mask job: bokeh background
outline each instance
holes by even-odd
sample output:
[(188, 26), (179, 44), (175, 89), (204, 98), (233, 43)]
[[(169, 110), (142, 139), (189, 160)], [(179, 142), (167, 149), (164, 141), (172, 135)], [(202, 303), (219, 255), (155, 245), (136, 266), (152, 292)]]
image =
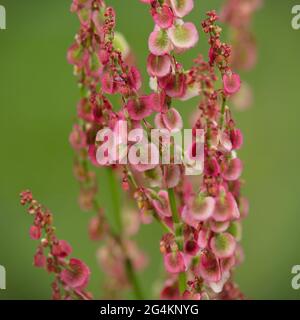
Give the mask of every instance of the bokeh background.
[[(0, 169), (0, 262), (7, 269), (7, 290), (0, 292), (0, 299), (48, 299), (50, 295), (50, 277), (42, 270), (36, 269), (31, 265), (36, 244), (29, 239), (28, 232), (31, 221), (19, 204), (18, 193), (25, 188), (32, 189), (36, 197), (54, 212), (58, 235), (72, 244), (75, 256), (87, 262), (92, 270), (90, 289), (99, 297), (103, 275), (96, 262), (95, 253), (97, 245), (89, 241), (86, 229), (90, 214), (81, 212), (77, 204), (78, 187), (72, 174), (73, 153), (68, 143), (68, 137), (75, 115), (75, 106), (79, 96), (71, 66), (66, 63), (66, 50), (71, 43), (78, 26), (77, 18), (69, 13), (70, 0), (27, 1), (15, 0), (1, 0), (7, 11), (7, 31), (0, 31), (0, 136), (1, 146)], [(247, 182), (244, 192), (251, 200), (251, 210), (249, 218), (245, 221), (243, 244), (246, 256), (245, 262), (237, 272), (236, 278), (245, 294), (252, 299), (300, 299), (300, 292), (291, 288), (291, 267), (300, 263), (300, 252), (299, 139), (300, 107), (299, 103), (300, 51), (300, 32), (291, 28), (291, 7), (300, 1), (284, 0), (266, 0), (264, 7), (256, 16), (253, 25), (257, 38), (260, 53), (259, 62), (254, 70), (241, 76), (254, 88), (255, 102), (250, 110), (234, 114), (245, 135), (245, 146), (240, 154), (245, 164), (244, 178)], [(138, 56), (139, 67), (144, 71), (147, 52), (147, 39), (152, 26), (147, 7), (135, 0), (107, 0), (116, 8), (118, 19), (118, 29), (122, 31)], [(147, 297), (152, 298), (152, 288), (156, 278), (161, 274), (161, 257), (158, 249), (161, 230), (157, 225), (144, 226), (138, 240), (140, 245), (152, 258), (149, 266), (140, 277)], [(195, 0), (196, 10), (187, 18), (198, 24), (208, 9), (220, 8), (221, 0)], [(206, 51), (206, 38), (201, 33), (199, 46), (180, 58), (187, 66), (199, 50)], [(106, 182), (103, 178), (100, 185), (103, 202), (109, 206), (110, 195), (106, 193)], [(196, 105), (195, 99), (178, 108), (186, 113)]]

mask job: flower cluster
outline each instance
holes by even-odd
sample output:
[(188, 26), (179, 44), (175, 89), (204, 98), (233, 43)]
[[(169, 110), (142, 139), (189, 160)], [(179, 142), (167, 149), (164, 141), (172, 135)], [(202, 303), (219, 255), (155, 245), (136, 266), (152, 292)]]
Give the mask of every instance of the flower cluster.
[(49, 210), (41, 205), (38, 201), (34, 199), (30, 191), (25, 191), (21, 193), (21, 204), (27, 207), (27, 212), (33, 216), (34, 220), (29, 230), (30, 238), (39, 242), (34, 258), (34, 266), (45, 269), (46, 271), (55, 275), (54, 281), (52, 283), (52, 298), (56, 300), (61, 299), (79, 299), (88, 300), (92, 298), (91, 294), (85, 290), (86, 287), (89, 281), (90, 271), (87, 265), (77, 258), (69, 258), (72, 252), (72, 248), (68, 242), (57, 238), (53, 224), (53, 215)]
[[(97, 181), (95, 172), (90, 168), (89, 163), (97, 167), (101, 166), (96, 158), (96, 146), (95, 141), (97, 133), (100, 129), (109, 127), (117, 131), (118, 121), (124, 119), (126, 115), (115, 111), (107, 96), (119, 93), (125, 99), (129, 101), (129, 97), (135, 97), (141, 85), (141, 79), (138, 69), (131, 65), (133, 58), (128, 45), (122, 34), (115, 31), (115, 12), (111, 7), (107, 7), (103, 1), (78, 1), (74, 0), (70, 10), (78, 15), (80, 22), (80, 29), (75, 39), (75, 43), (71, 46), (68, 52), (68, 60), (74, 67), (74, 71), (78, 78), (82, 96), (78, 106), (78, 119), (70, 135), (70, 142), (76, 154), (74, 165), (74, 172), (80, 186), (79, 204), (84, 211), (95, 211), (96, 215), (92, 217), (89, 226), (90, 238), (94, 241), (101, 241), (105, 244), (98, 250), (97, 257), (102, 270), (108, 275), (105, 286), (105, 298), (120, 298), (121, 290), (127, 288), (129, 284), (133, 285), (137, 298), (141, 297), (140, 288), (136, 285), (135, 272), (144, 268), (147, 262), (146, 258), (131, 238), (138, 230), (140, 221), (136, 219), (136, 211), (121, 212), (121, 206), (117, 205), (111, 214), (115, 215), (116, 227), (110, 225), (97, 199), (98, 191)], [(118, 167), (107, 168), (110, 191), (115, 206), (119, 200), (116, 194), (115, 175), (119, 174)], [(125, 167), (122, 186), (126, 189), (128, 181)]]
[[(162, 299), (242, 299), (243, 295), (233, 281), (233, 270), (243, 261), (243, 252), (239, 243), (241, 239), (241, 220), (248, 215), (248, 201), (241, 194), (241, 177), (243, 166), (236, 153), (243, 145), (243, 135), (237, 127), (227, 102), (241, 91), (241, 80), (235, 67), (236, 49), (221, 41), (222, 29), (217, 23), (219, 18), (215, 11), (208, 12), (207, 17), (202, 23), (202, 29), (208, 38), (209, 48), (207, 62), (203, 55), (199, 55), (188, 70), (178, 60), (179, 55), (197, 45), (199, 38), (197, 27), (192, 23), (184, 20), (194, 7), (194, 0), (139, 0), (147, 5), (155, 26), (148, 39), (147, 71), (149, 76), (150, 94), (143, 93), (143, 85), (140, 72), (134, 64), (134, 57), (123, 35), (116, 31), (116, 12), (102, 0), (73, 0), (71, 11), (77, 14), (80, 22), (80, 28), (67, 55), (69, 63), (74, 66), (74, 73), (78, 79), (81, 96), (77, 109), (77, 119), (70, 136), (70, 143), (75, 151), (74, 174), (80, 185), (79, 203), (82, 210), (96, 212), (89, 222), (89, 234), (92, 241), (101, 241), (102, 245), (97, 252), (97, 258), (102, 269), (107, 275), (105, 286), (106, 298), (119, 298), (121, 289), (131, 288), (137, 298), (144, 298), (135, 274), (146, 266), (147, 259), (137, 246), (132, 237), (138, 232), (140, 223), (148, 224), (155, 220), (162, 226), (164, 233), (159, 244), (167, 277), (160, 294)], [(56, 276), (55, 288), (63, 286), (67, 298), (71, 294), (85, 296), (83, 283), (78, 290), (79, 279), (72, 277), (74, 270), (88, 278), (88, 268), (76, 259), (65, 260), (70, 253), (68, 243), (56, 240), (50, 223), (39, 223), (41, 212), (43, 219), (49, 215), (32, 198), (30, 193), (24, 192), (21, 201), (29, 204), (37, 218), (30, 235), (39, 239), (42, 224), (45, 230)], [(198, 97), (197, 110), (191, 110), (192, 120), (193, 143), (188, 146), (188, 164), (175, 162), (176, 144), (170, 137), (183, 129), (183, 118), (174, 103)], [(258, 1), (228, 1), (221, 17), (233, 27), (239, 21), (245, 31), (252, 14), (257, 7)], [(155, 147), (160, 157), (166, 147), (166, 140), (173, 153), (169, 162), (126, 164), (116, 161), (112, 165), (103, 158), (122, 159), (130, 146), (135, 145), (137, 157)], [(196, 135), (197, 130), (204, 131), (204, 160), (202, 176), (190, 177), (185, 174), (185, 167), (197, 159), (199, 142)], [(112, 210), (104, 210), (98, 202), (98, 188), (105, 185), (111, 197)], [(107, 128), (122, 135), (112, 145), (99, 138), (99, 132)], [(146, 133), (146, 140), (137, 134), (135, 143), (122, 138), (128, 134), (120, 125), (125, 121), (127, 125), (126, 130), (141, 129)], [(136, 202), (136, 209), (122, 208), (118, 194), (119, 186), (126, 192), (127, 202)], [(163, 130), (165, 136), (154, 146), (150, 138), (150, 131), (155, 128)], [(39, 263), (45, 263), (43, 239), (37, 253)], [(98, 182), (95, 168), (106, 172), (107, 180)], [(55, 246), (66, 256), (57, 258), (52, 251)], [(118, 145), (118, 155), (111, 155), (109, 150)], [(99, 147), (108, 146), (99, 157)]]
[[(257, 61), (257, 49), (255, 37), (251, 29), (251, 23), (255, 12), (261, 8), (263, 4), (263, 0), (226, 0), (220, 15), (221, 20), (229, 26), (231, 31), (231, 39), (232, 47), (231, 64), (234, 69), (248, 71), (254, 67)], [(253, 96), (251, 88), (247, 83), (244, 83), (239, 93), (233, 97), (232, 101), (238, 110), (243, 110), (251, 106), (253, 100)]]

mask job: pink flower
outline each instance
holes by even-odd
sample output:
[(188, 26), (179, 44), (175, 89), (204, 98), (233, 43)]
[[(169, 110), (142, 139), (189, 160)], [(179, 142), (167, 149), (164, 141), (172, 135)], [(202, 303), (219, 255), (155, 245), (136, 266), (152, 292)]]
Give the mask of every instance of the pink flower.
[(72, 251), (72, 248), (68, 242), (64, 240), (59, 240), (59, 242), (53, 245), (52, 250), (52, 254), (55, 256), (62, 258), (64, 258), (70, 255)]
[(212, 231), (216, 233), (220, 233), (225, 232), (228, 228), (230, 224), (230, 222), (228, 221), (222, 222), (218, 222), (212, 219), (212, 220), (209, 221), (209, 225), (211, 230)]
[(171, 217), (172, 215), (169, 202), (168, 192), (162, 190), (158, 192), (159, 199), (156, 199), (152, 201), (152, 203), (154, 207), (158, 214), (162, 217)]
[(142, 84), (141, 77), (139, 70), (136, 67), (132, 66), (130, 70), (129, 77), (130, 84), (132, 88), (134, 88), (137, 92), (140, 89)]
[(90, 273), (90, 271), (88, 267), (82, 261), (78, 259), (72, 258), (69, 263), (68, 269), (64, 269), (60, 274), (60, 277), (63, 282), (68, 286), (74, 289), (83, 289), (87, 284), (89, 279)]
[(152, 54), (157, 56), (161, 56), (167, 54), (171, 51), (171, 43), (169, 39), (168, 35), (166, 31), (162, 29), (155, 29), (150, 35), (148, 43), (149, 49)]
[(110, 72), (106, 72), (102, 75), (101, 82), (103, 92), (109, 94), (113, 94), (116, 92), (117, 88), (116, 83), (113, 76)]
[(222, 273), (224, 273), (228, 272), (233, 268), (236, 263), (236, 260), (234, 255), (230, 256), (229, 258), (221, 259), (221, 261), (220, 261)]
[(180, 98), (184, 96), (187, 90), (186, 75), (182, 73), (180, 73), (175, 75), (173, 74), (167, 76), (158, 80), (159, 85), (163, 88), (165, 89), (167, 95), (173, 98)]
[(201, 255), (200, 261), (198, 267), (197, 266), (197, 271), (201, 277), (205, 280), (209, 282), (217, 282), (221, 280), (221, 270), (220, 265), (218, 260), (213, 253), (212, 253), (208, 251)]
[(155, 120), (156, 127), (160, 129), (167, 129), (171, 132), (176, 132), (180, 131), (183, 127), (183, 123), (182, 118), (180, 114), (176, 109), (172, 108), (165, 112), (156, 115)]
[(158, 7), (153, 14), (153, 18), (156, 24), (161, 28), (165, 29), (169, 28), (173, 25), (174, 17), (173, 13), (170, 7), (166, 5), (161, 6), (163, 7)]
[(199, 37), (198, 32), (194, 24), (189, 22), (187, 23), (179, 23), (168, 30), (168, 34), (170, 39), (175, 47), (179, 49), (189, 49), (193, 47), (198, 43)]
[(205, 161), (205, 174), (211, 176), (218, 176), (220, 173), (220, 167), (216, 158), (214, 157), (210, 158)]
[(163, 112), (167, 108), (165, 104), (165, 100), (166, 96), (164, 92), (163, 91), (160, 93), (153, 93), (149, 95), (149, 103), (153, 111), (159, 112)]
[(227, 192), (221, 191), (220, 194), (217, 199), (215, 209), (213, 215), (213, 219), (218, 222), (223, 222), (234, 219), (238, 219), (240, 216), (236, 201), (233, 196), (230, 192)]
[(82, 49), (82, 48), (79, 44), (75, 43), (69, 49), (67, 55), (67, 59), (69, 63), (75, 65), (79, 68), (81, 68), (88, 62), (89, 56), (87, 50)]
[(211, 238), (210, 245), (212, 250), (215, 255), (219, 258), (228, 258), (232, 256), (234, 254), (236, 246), (236, 242), (234, 238), (231, 234), (227, 233), (223, 233), (215, 235), (212, 239)]
[(171, 273), (172, 274), (177, 274), (181, 272), (184, 272), (186, 269), (183, 253), (179, 251), (180, 252), (174, 252), (168, 253), (164, 255), (164, 264), (167, 272)]
[(180, 167), (177, 165), (173, 165), (171, 164), (167, 166), (166, 165), (163, 179), (164, 181), (165, 187), (169, 189), (171, 188), (175, 188), (179, 183), (180, 182), (181, 174)]
[(198, 195), (194, 200), (191, 205), (190, 210), (191, 215), (195, 220), (199, 222), (208, 220), (212, 215), (214, 211), (215, 205), (215, 199), (212, 197), (203, 197), (202, 195)]
[(31, 239), (33, 240), (37, 240), (40, 239), (41, 235), (41, 230), (39, 226), (36, 226), (34, 225), (30, 227), (30, 231), (29, 231)]
[(44, 252), (38, 251), (37, 252), (34, 256), (34, 262), (33, 262), (35, 267), (42, 268), (44, 268), (46, 265), (46, 258), (43, 253)]
[(240, 129), (232, 129), (230, 132), (230, 137), (232, 145), (232, 149), (234, 150), (238, 150), (242, 147), (243, 143), (243, 137), (242, 133)]
[(241, 84), (240, 76), (238, 74), (234, 73), (226, 73), (225, 75), (224, 73), (223, 80), (224, 90), (225, 94), (230, 95), (232, 95), (236, 93), (240, 90)]
[(199, 232), (198, 234), (198, 238), (197, 243), (199, 247), (199, 248), (204, 249), (208, 246), (208, 241), (210, 237), (210, 230), (206, 228), (202, 228)]
[(223, 163), (221, 167), (222, 169), (222, 175), (225, 180), (230, 181), (234, 181), (240, 178), (243, 168), (242, 162), (240, 159), (236, 158), (232, 159), (231, 159)]
[(147, 70), (150, 76), (155, 77), (163, 77), (169, 74), (171, 69), (171, 59), (169, 55), (167, 54), (158, 56), (151, 53), (150, 53), (147, 60)]
[(196, 241), (194, 240), (189, 240), (184, 243), (184, 252), (187, 254), (192, 256), (196, 256), (198, 253), (200, 249)]
[(171, 4), (176, 16), (181, 18), (185, 16), (190, 13), (193, 9), (194, 5), (194, 0), (179, 0), (181, 1), (175, 0), (170, 0)]
[(127, 110), (129, 115), (132, 120), (141, 120), (151, 115), (152, 111), (151, 104), (150, 105), (151, 100), (151, 96), (143, 96), (139, 98), (141, 99), (132, 99), (128, 101), (125, 107)]

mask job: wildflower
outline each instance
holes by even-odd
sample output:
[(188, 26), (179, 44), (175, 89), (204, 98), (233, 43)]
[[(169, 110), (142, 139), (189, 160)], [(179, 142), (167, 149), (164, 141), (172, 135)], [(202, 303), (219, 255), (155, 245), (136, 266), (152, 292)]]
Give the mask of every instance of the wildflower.
[(31, 239), (36, 240), (40, 239), (41, 235), (41, 230), (39, 226), (36, 226), (34, 225), (30, 227), (30, 235)]
[(65, 258), (71, 254), (72, 250), (72, 248), (68, 242), (64, 240), (59, 240), (58, 242), (53, 244), (52, 249), (52, 253), (53, 255), (61, 258)]
[(167, 54), (159, 56), (154, 54), (150, 53), (147, 60), (147, 70), (150, 76), (155, 77), (163, 77), (169, 74), (171, 69), (171, 57)]
[(162, 7), (158, 7), (154, 12), (153, 14), (153, 18), (156, 24), (157, 25), (161, 28), (166, 29), (170, 28), (173, 25), (174, 17), (173, 13), (171, 9), (168, 5), (163, 5)]
[(62, 271), (60, 275), (61, 280), (68, 286), (74, 289), (82, 289), (87, 285), (89, 278), (90, 274), (90, 270), (89, 269), (82, 261), (78, 259), (72, 258), (69, 263), (69, 268)]
[(233, 219), (237, 219), (241, 216), (240, 215), (236, 201), (230, 192), (226, 192), (222, 189), (221, 191), (217, 199), (216, 198), (216, 203), (213, 215), (213, 219), (218, 222), (224, 222)]
[(156, 115), (155, 121), (157, 129), (158, 128), (163, 129), (167, 129), (171, 132), (176, 132), (181, 131), (181, 130), (183, 126), (183, 122), (181, 116), (178, 111), (174, 108), (171, 108), (165, 112)]
[(240, 89), (241, 85), (241, 81), (239, 75), (234, 73), (230, 73), (232, 74), (225, 74), (223, 77), (224, 90), (227, 95), (231, 95), (237, 93)]
[(127, 102), (126, 106), (126, 110), (127, 108), (128, 113), (132, 120), (141, 120), (151, 115), (152, 111), (151, 105), (150, 104), (150, 100), (149, 96), (143, 96), (138, 100), (132, 99)]
[(194, 199), (190, 208), (193, 219), (200, 222), (201, 221), (205, 221), (209, 219), (212, 215), (214, 211), (215, 205), (215, 199), (212, 197), (206, 197), (200, 194)]
[(234, 252), (236, 247), (236, 243), (234, 238), (231, 234), (227, 233), (220, 233), (222, 234), (215, 235), (211, 240), (210, 245), (214, 254), (219, 258), (227, 258), (233, 255)]
[(197, 267), (197, 271), (199, 275), (200, 276), (205, 280), (209, 282), (217, 282), (221, 280), (221, 270), (220, 265), (218, 260), (212, 252), (206, 252), (201, 255), (200, 261)]
[(186, 268), (184, 260), (183, 253), (181, 252), (173, 252), (166, 254), (164, 257), (164, 261), (165, 267), (168, 273), (177, 274), (181, 272), (184, 272)]
[(176, 15), (176, 16), (181, 18), (185, 16), (190, 13), (193, 9), (194, 5), (194, 0), (183, 0), (179, 1), (175, 0), (172, 0), (170, 1), (173, 9)]
[(193, 23), (184, 23), (180, 21), (177, 21), (177, 24), (172, 27), (168, 30), (168, 35), (174, 46), (179, 49), (189, 49), (193, 47), (197, 44), (199, 37), (198, 32), (196, 28)]
[(168, 194), (166, 191), (162, 190), (158, 192), (158, 198), (157, 200), (153, 200), (153, 205), (157, 212), (157, 213), (163, 217), (169, 217), (173, 214), (171, 214), (171, 210), (169, 204), (169, 199)]
[(167, 54), (171, 51), (172, 45), (169, 38), (166, 30), (156, 28), (150, 35), (148, 43), (149, 49), (152, 54), (158, 56), (162, 56)]
[(241, 160), (237, 158), (235, 158), (226, 161), (222, 163), (222, 175), (225, 180), (232, 181), (239, 179), (242, 173), (242, 170), (243, 168)]

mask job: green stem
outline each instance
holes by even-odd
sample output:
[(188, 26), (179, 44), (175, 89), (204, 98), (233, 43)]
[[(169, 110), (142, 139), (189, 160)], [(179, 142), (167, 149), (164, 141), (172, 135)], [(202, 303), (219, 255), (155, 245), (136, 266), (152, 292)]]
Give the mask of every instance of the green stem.
[(128, 258), (126, 258), (125, 265), (127, 276), (131, 284), (137, 300), (144, 300), (143, 296), (137, 277), (135, 273), (134, 268), (130, 259)]
[(143, 295), (139, 285), (137, 276), (135, 273), (134, 268), (130, 259), (122, 242), (123, 228), (122, 218), (121, 213), (121, 208), (119, 192), (119, 187), (114, 173), (112, 168), (107, 168), (108, 176), (108, 183), (110, 188), (110, 192), (112, 197), (113, 210), (116, 224), (117, 228), (117, 235), (119, 235), (119, 241), (122, 248), (126, 257), (125, 258), (125, 268), (128, 279), (131, 285), (135, 295), (136, 299), (143, 300)]
[(227, 98), (223, 97), (222, 104), (221, 112), (220, 125), (221, 130), (223, 129), (225, 114), (226, 103), (226, 99)]
[(117, 234), (121, 235), (122, 233), (123, 226), (122, 224), (121, 209), (119, 193), (119, 188), (112, 168), (108, 168), (107, 170), (108, 178), (108, 182), (112, 199), (112, 203), (113, 209), (112, 209), (115, 220)]
[[(180, 221), (180, 217), (177, 208), (175, 194), (173, 187), (172, 189), (168, 189), (168, 192), (173, 221), (174, 225), (175, 237), (178, 248), (181, 251), (183, 251), (183, 231), (182, 224)], [(179, 290), (182, 295), (185, 290), (186, 288), (186, 273), (182, 271), (179, 275)]]

